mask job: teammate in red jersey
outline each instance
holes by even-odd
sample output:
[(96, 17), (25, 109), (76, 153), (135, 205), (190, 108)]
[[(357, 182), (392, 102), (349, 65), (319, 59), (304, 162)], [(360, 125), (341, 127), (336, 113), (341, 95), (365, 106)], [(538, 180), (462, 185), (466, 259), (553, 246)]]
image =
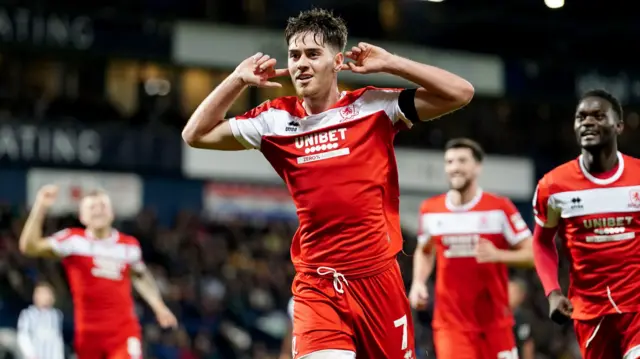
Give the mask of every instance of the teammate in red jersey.
[[(573, 317), (575, 331), (584, 359), (622, 358), (627, 359), (640, 359), (640, 243), (637, 237), (640, 227), (640, 160), (618, 153), (617, 137), (623, 130), (622, 106), (615, 97), (603, 90), (595, 90), (586, 93), (581, 99), (575, 111), (574, 130), (582, 153), (578, 158), (561, 165), (548, 173), (539, 181), (533, 202), (536, 225), (534, 232), (534, 249), (535, 265), (549, 301), (551, 319), (561, 323)], [(570, 261), (570, 281), (567, 298), (562, 293), (558, 278), (558, 255), (554, 241), (556, 233), (561, 240)]]
[[(293, 358), (317, 359), (322, 358), (345, 359), (357, 357), (369, 358), (414, 359), (413, 330), (410, 309), (396, 258), (402, 246), (399, 218), (399, 188), (393, 141), (398, 130), (420, 120), (434, 119), (466, 105), (473, 95), (473, 88), (467, 81), (449, 72), (400, 57), (371, 44), (361, 43), (343, 54), (348, 32), (343, 21), (325, 10), (314, 9), (289, 20), (285, 33), (288, 49), (288, 69), (275, 69), (276, 60), (259, 53), (247, 59), (205, 99), (192, 116), (183, 132), (183, 139), (193, 147), (220, 150), (259, 149), (286, 183), (296, 205), (300, 226), (293, 239), (291, 254), (297, 273), (293, 283), (294, 305)], [(268, 101), (243, 115), (225, 121), (224, 116), (237, 96), (248, 86), (279, 87), (271, 78), (289, 74), (299, 97), (284, 97)], [(418, 89), (382, 89), (367, 87), (351, 92), (340, 92), (337, 83), (338, 73), (343, 70), (364, 74), (384, 72), (402, 77), (417, 84)], [(345, 55), (353, 61), (345, 64)]]
[(445, 147), (445, 172), (449, 179), (451, 191), (444, 194), (425, 200), (420, 209), (420, 231), (414, 259), (413, 281), (409, 296), (413, 308), (422, 309), (426, 306), (428, 298), (426, 283), (436, 262), (435, 302), (434, 317), (432, 324), (437, 359), (517, 359), (518, 355), (512, 328), (513, 318), (509, 305), (507, 264), (532, 264), (531, 232), (512, 202), (506, 198), (482, 191), (479, 187), (477, 181), (484, 155), (481, 146), (473, 140), (463, 138), (450, 140)]
[(140, 326), (136, 317), (131, 290), (131, 283), (154, 311), (160, 325), (165, 328), (177, 326), (176, 319), (164, 303), (152, 276), (142, 260), (140, 246), (135, 238), (118, 232), (111, 227), (114, 215), (109, 197), (102, 191), (92, 192), (83, 198), (80, 205), (79, 218), (86, 229), (72, 228), (61, 231), (48, 238), (42, 238), (42, 227), (47, 211), (54, 203), (59, 189), (53, 185), (47, 185), (40, 190), (27, 220), (20, 238), (20, 249), (24, 254), (34, 257), (60, 257), (68, 278), (74, 303), (75, 337), (75, 350), (79, 359), (127, 359), (142, 358)]

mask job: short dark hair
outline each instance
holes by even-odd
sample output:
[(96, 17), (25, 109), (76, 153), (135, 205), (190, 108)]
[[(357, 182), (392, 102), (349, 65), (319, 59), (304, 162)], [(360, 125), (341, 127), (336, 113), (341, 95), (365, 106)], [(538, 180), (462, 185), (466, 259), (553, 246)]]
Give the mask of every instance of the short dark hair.
[(471, 151), (474, 158), (478, 162), (482, 162), (485, 154), (483, 149), (481, 145), (477, 142), (471, 139), (467, 138), (455, 138), (448, 141), (445, 145), (445, 151), (452, 149), (463, 148), (469, 149)]
[(620, 102), (614, 95), (607, 91), (603, 89), (594, 89), (586, 92), (580, 97), (580, 102), (589, 97), (596, 97), (608, 101), (611, 105), (613, 110), (616, 114), (618, 116), (618, 120), (623, 121), (623, 110), (622, 106)]
[[(343, 19), (334, 15), (331, 11), (323, 9), (316, 8), (301, 12), (297, 17), (289, 17), (285, 31), (285, 38), (288, 45), (291, 38), (299, 34), (306, 33), (310, 33), (314, 34), (314, 40), (320, 45), (327, 44), (336, 48), (340, 51), (343, 51), (347, 41), (348, 31), (345, 23)], [(317, 39), (319, 35), (322, 39)]]

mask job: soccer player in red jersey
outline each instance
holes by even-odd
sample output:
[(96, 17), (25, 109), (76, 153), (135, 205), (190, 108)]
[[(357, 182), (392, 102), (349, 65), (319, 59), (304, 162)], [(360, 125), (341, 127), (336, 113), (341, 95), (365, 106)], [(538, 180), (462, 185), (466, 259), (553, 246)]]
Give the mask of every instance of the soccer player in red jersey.
[[(325, 10), (313, 9), (289, 20), (285, 33), (288, 49), (288, 69), (275, 69), (276, 60), (260, 53), (248, 58), (203, 101), (183, 130), (183, 139), (193, 147), (218, 150), (259, 149), (285, 182), (297, 207), (299, 227), (293, 239), (291, 254), (297, 274), (292, 285), (294, 300), (293, 350), (295, 358), (320, 359), (370, 358), (414, 359), (413, 330), (410, 309), (396, 257), (402, 246), (399, 216), (399, 187), (393, 140), (399, 130), (421, 120), (434, 119), (464, 106), (471, 100), (474, 90), (467, 81), (449, 72), (400, 57), (371, 44), (361, 43), (342, 54), (347, 40), (347, 30), (343, 21)], [(268, 101), (244, 114), (225, 121), (224, 116), (238, 95), (249, 86), (279, 87), (271, 78), (289, 74), (299, 97), (283, 97)], [(399, 76), (416, 84), (418, 89), (384, 89), (368, 87), (350, 92), (340, 92), (337, 83), (339, 71), (350, 71), (361, 74), (386, 73)], [(345, 56), (353, 61), (345, 63)]]
[[(575, 111), (574, 128), (576, 137), (582, 153), (578, 158), (561, 165), (548, 173), (539, 181), (533, 202), (536, 225), (534, 232), (534, 255), (536, 268), (549, 302), (551, 320), (561, 323), (573, 318), (575, 331), (584, 359), (607, 359), (611, 358), (640, 359), (640, 243), (637, 237), (640, 230), (640, 160), (618, 153), (617, 138), (623, 130), (623, 112), (619, 100), (604, 90), (593, 90), (583, 95)], [(563, 295), (558, 279), (558, 255), (554, 240), (557, 233), (570, 262), (568, 298)]]
[(40, 190), (21, 234), (19, 245), (22, 252), (30, 257), (60, 257), (68, 278), (74, 305), (75, 335), (74, 341), (75, 352), (79, 359), (142, 359), (142, 352), (140, 326), (136, 317), (131, 289), (132, 284), (154, 311), (160, 325), (165, 328), (177, 326), (176, 319), (164, 303), (152, 276), (142, 260), (140, 246), (136, 239), (115, 230), (111, 227), (114, 215), (109, 197), (103, 191), (96, 191), (88, 194), (82, 199), (79, 210), (80, 221), (86, 228), (72, 228), (61, 231), (48, 238), (42, 238), (42, 227), (47, 211), (54, 203), (59, 189), (53, 185), (47, 185)]
[(413, 308), (422, 309), (426, 306), (428, 298), (426, 283), (436, 262), (436, 273), (433, 326), (436, 357), (442, 359), (518, 359), (517, 350), (513, 333), (513, 318), (509, 305), (507, 264), (532, 265), (531, 233), (514, 204), (507, 198), (482, 191), (477, 182), (484, 154), (480, 145), (471, 139), (451, 139), (445, 146), (445, 172), (449, 180), (451, 191), (425, 200), (421, 206), (418, 242), (414, 256), (413, 281), (409, 296)]

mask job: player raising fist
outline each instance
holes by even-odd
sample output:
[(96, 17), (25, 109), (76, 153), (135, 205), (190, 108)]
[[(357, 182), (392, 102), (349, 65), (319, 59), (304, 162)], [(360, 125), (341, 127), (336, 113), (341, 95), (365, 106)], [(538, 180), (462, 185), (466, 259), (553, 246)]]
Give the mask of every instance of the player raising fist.
[(90, 192), (82, 198), (79, 209), (79, 220), (86, 228), (68, 228), (46, 238), (42, 236), (43, 223), (49, 208), (54, 205), (58, 192), (58, 186), (46, 185), (40, 189), (22, 232), (19, 244), (21, 252), (30, 257), (60, 257), (69, 280), (74, 304), (75, 336), (75, 350), (79, 359), (105, 358), (110, 359), (141, 358), (142, 352), (140, 327), (135, 312), (131, 289), (132, 284), (153, 310), (160, 325), (165, 328), (177, 326), (177, 320), (164, 303), (152, 276), (142, 260), (140, 247), (137, 239), (112, 229), (113, 213), (110, 199), (105, 192), (99, 191)]

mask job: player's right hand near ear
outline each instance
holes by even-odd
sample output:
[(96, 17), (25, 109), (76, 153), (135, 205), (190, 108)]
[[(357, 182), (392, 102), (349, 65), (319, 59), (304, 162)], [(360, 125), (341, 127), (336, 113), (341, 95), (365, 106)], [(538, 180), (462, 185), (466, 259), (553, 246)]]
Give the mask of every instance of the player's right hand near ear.
[(48, 208), (52, 206), (56, 200), (59, 189), (58, 185), (44, 185), (38, 192), (36, 198), (35, 204)]
[(555, 290), (550, 293), (548, 297), (549, 305), (549, 315), (550, 319), (558, 324), (563, 324), (567, 323), (570, 319), (573, 311), (573, 306), (567, 297), (564, 296), (560, 290)]
[(409, 293), (409, 300), (411, 307), (418, 310), (422, 310), (426, 309), (428, 302), (429, 296), (427, 287), (426, 283), (418, 283), (414, 282), (411, 287)]
[(289, 73), (288, 69), (275, 69), (276, 59), (272, 58), (268, 55), (259, 52), (243, 61), (238, 65), (233, 74), (247, 86), (254, 86), (268, 88), (276, 88), (283, 86), (280, 84), (269, 80), (276, 77), (287, 76)]

